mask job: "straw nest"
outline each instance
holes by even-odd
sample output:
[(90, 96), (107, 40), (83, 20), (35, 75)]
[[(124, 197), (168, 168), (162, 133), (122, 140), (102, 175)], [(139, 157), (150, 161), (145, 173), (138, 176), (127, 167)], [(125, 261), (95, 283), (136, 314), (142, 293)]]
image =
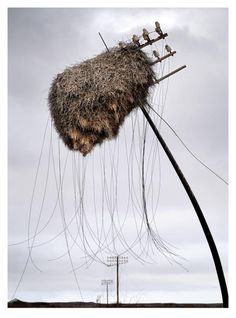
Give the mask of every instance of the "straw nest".
[(149, 87), (153, 85), (155, 77), (149, 59), (145, 53), (130, 44), (125, 48), (120, 48), (116, 47), (93, 58), (85, 61), (80, 64), (67, 68), (61, 73), (56, 76), (52, 83), (49, 94), (49, 106), (52, 118), (56, 129), (62, 139), (69, 149), (80, 151), (84, 156), (90, 152), (96, 144), (100, 144), (106, 139), (110, 139), (117, 136), (119, 129), (125, 118), (135, 107), (144, 106), (147, 102), (148, 93)]

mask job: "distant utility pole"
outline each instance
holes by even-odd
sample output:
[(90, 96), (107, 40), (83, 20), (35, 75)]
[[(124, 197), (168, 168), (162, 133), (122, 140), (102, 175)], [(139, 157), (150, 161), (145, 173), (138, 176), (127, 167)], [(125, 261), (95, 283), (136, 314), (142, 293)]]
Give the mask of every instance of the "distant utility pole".
[(119, 256), (113, 256), (107, 257), (107, 262), (108, 262), (107, 266), (115, 266), (116, 264), (116, 279), (117, 287), (116, 285), (117, 293), (117, 304), (119, 304), (119, 265), (123, 264), (128, 263), (128, 257), (117, 255)]
[(113, 282), (113, 280), (102, 280), (101, 283), (101, 285), (106, 285), (106, 290), (107, 302), (107, 306), (109, 302), (108, 301), (108, 286), (112, 284)]

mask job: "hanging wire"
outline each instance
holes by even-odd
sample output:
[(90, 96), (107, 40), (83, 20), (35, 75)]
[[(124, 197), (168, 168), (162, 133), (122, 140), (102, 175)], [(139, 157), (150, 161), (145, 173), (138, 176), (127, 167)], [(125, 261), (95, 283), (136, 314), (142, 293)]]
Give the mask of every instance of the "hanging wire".
[[(113, 142), (105, 143), (87, 158), (82, 158), (79, 154), (71, 153), (71, 160), (72, 188), (71, 194), (73, 205), (73, 214), (69, 221), (64, 196), (64, 180), (66, 172), (68, 152), (65, 160), (63, 169), (60, 143), (58, 139), (58, 171), (56, 168), (52, 140), (49, 147), (47, 171), (42, 201), (34, 235), (30, 237), (30, 227), (32, 215), (34, 193), (39, 172), (39, 165), (37, 170), (35, 183), (31, 200), (28, 230), (28, 240), (19, 243), (28, 242), (29, 255), (14, 294), (15, 295), (24, 276), (28, 263), (31, 258), (32, 249), (54, 242), (64, 234), (65, 246), (65, 251), (58, 256), (52, 256), (51, 261), (56, 261), (66, 256), (68, 257), (73, 275), (82, 300), (83, 298), (76, 271), (82, 268), (89, 268), (94, 262), (102, 264), (107, 266), (106, 255), (123, 255), (127, 254), (142, 264), (151, 264), (156, 262), (153, 256), (156, 249), (170, 262), (174, 262), (181, 265), (175, 258), (179, 257), (176, 253), (172, 252), (158, 233), (156, 221), (161, 184), (161, 168), (159, 147), (152, 137), (151, 146), (147, 149), (148, 128), (139, 117), (139, 112), (135, 110), (130, 120), (131, 134), (127, 132), (125, 123), (122, 129), (125, 156), (123, 161), (126, 161), (128, 191), (123, 198), (119, 198), (119, 191), (123, 185), (119, 178), (123, 168), (120, 163), (121, 158), (120, 151), (120, 137)], [(39, 229), (46, 194), (50, 168), (51, 163), (53, 167), (57, 196), (53, 211), (44, 226)], [(60, 211), (62, 226), (62, 230), (49, 240), (35, 244), (35, 239), (42, 231), (46, 229), (54, 214), (57, 207)], [(153, 95), (153, 100), (158, 106), (158, 111), (163, 115), (168, 88), (168, 84), (157, 85)], [(166, 62), (158, 63), (154, 66), (157, 73), (162, 76), (166, 69)], [(154, 205), (154, 196), (153, 183), (154, 169), (158, 174), (158, 190), (155, 194), (156, 200)], [(87, 190), (88, 177), (87, 166), (91, 177), (92, 190), (88, 199), (87, 194), (89, 190)], [(78, 249), (81, 256), (79, 265), (75, 265), (73, 257)], [(100, 166), (99, 172), (95, 167), (95, 154), (99, 158), (96, 163)], [(135, 233), (130, 232), (130, 219), (133, 220), (132, 225)], [(162, 55), (165, 46), (162, 42)], [(159, 129), (162, 121), (159, 120)], [(40, 165), (42, 155), (40, 152)]]
[(166, 120), (160, 115), (158, 113), (150, 104), (149, 106), (158, 117), (169, 127), (174, 134), (179, 140), (185, 148), (192, 156), (194, 158), (203, 166), (209, 170), (209, 171), (226, 184), (228, 185), (228, 182), (225, 180), (214, 171), (207, 165), (196, 156), (184, 142), (179, 136), (176, 132)]
[[(29, 212), (28, 225), (28, 238), (27, 242), (29, 247), (30, 234), (29, 232), (30, 230), (30, 225), (32, 214), (33, 198), (34, 200), (35, 191), (37, 183), (39, 171), (40, 166), (43, 152), (47, 130), (48, 129), (49, 117), (48, 117), (45, 128), (43, 136), (43, 139), (40, 151), (39, 158), (34, 181), (33, 189), (31, 197)], [(29, 262), (31, 258), (31, 251), (32, 250), (28, 249), (28, 254), (24, 267), (22, 271), (19, 279), (13, 293), (11, 298), (14, 299), (17, 292), (22, 282), (24, 276), (26, 272)], [(34, 234), (34, 238), (36, 233), (36, 231)]]

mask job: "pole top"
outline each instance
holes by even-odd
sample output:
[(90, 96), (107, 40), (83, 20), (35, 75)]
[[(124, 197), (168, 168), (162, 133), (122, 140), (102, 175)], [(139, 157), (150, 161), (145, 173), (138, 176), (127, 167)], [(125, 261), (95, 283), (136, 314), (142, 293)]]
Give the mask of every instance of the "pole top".
[(101, 285), (109, 285), (113, 284), (113, 280), (109, 279), (110, 280), (101, 280)]

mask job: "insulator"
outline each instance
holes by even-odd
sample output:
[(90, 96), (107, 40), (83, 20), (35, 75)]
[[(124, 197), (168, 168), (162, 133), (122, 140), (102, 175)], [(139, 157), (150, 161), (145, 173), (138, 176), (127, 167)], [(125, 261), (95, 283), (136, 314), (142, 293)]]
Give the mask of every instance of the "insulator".
[(165, 47), (166, 51), (170, 53), (172, 52), (172, 50), (170, 46), (166, 44)]
[(138, 44), (140, 44), (139, 41), (139, 37), (138, 36), (134, 34), (132, 38), (133, 43), (140, 45)]
[(127, 45), (125, 42), (121, 41), (117, 44), (122, 48), (125, 48)]
[(160, 23), (156, 21), (155, 24), (156, 27), (155, 30), (159, 35), (163, 35), (163, 33), (160, 26)]
[(160, 57), (160, 53), (156, 50), (154, 50), (153, 53), (154, 56), (159, 59)]
[(144, 27), (143, 32), (143, 36), (144, 40), (149, 41), (150, 41), (149, 33)]
[(160, 36), (164, 34), (163, 33), (160, 27), (157, 28), (156, 26), (155, 30)]

